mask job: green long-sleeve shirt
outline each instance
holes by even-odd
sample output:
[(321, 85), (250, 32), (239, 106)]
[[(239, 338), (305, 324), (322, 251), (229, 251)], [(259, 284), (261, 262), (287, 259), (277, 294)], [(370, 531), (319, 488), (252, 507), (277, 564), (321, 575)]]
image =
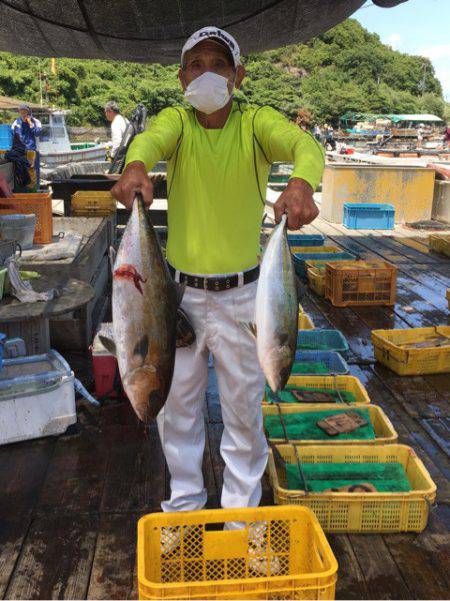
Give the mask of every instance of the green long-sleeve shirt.
[(229, 274), (249, 269), (257, 264), (259, 251), (259, 233), (270, 166), (273, 161), (294, 162), (292, 177), (304, 178), (315, 190), (320, 181), (324, 166), (324, 152), (314, 139), (271, 107), (258, 108), (234, 101), (232, 110), (223, 129), (205, 129), (198, 121), (194, 110), (179, 107), (163, 109), (146, 130), (135, 138), (127, 152), (126, 163), (141, 160), (149, 171), (159, 160), (168, 160), (168, 234), (167, 257), (170, 264), (181, 271), (194, 274)]

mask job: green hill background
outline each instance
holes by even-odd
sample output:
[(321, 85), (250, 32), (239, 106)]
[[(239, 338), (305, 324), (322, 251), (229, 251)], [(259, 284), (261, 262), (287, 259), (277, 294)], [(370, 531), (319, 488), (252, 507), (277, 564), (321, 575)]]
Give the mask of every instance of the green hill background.
[[(319, 122), (328, 121), (336, 123), (338, 118), (348, 110), (382, 113), (433, 113), (444, 118), (449, 107), (443, 100), (442, 89), (428, 58), (403, 54), (381, 43), (378, 36), (367, 31), (355, 19), (350, 19), (306, 44), (290, 46), (244, 57), (248, 75), (239, 94), (254, 104), (269, 104), (293, 118), (300, 108), (307, 108)], [(57, 74), (51, 74), (50, 60), (0, 53), (0, 94), (40, 102), (41, 91), (45, 103), (72, 110), (68, 121), (73, 125), (105, 125), (103, 106), (107, 100), (114, 99), (119, 102), (125, 114), (129, 113), (137, 102), (142, 102), (152, 116), (165, 107), (181, 102), (183, 98), (177, 78), (177, 65), (166, 67), (157, 64), (146, 65), (115, 61), (57, 59)]]

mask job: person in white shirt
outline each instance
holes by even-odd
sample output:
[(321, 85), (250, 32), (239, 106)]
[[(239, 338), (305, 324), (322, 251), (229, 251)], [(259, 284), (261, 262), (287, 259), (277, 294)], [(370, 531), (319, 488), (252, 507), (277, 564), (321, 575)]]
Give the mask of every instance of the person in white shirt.
[(108, 101), (104, 108), (106, 119), (111, 122), (111, 137), (112, 145), (110, 153), (112, 159), (115, 155), (119, 147), (129, 121), (120, 114), (120, 109), (116, 101)]

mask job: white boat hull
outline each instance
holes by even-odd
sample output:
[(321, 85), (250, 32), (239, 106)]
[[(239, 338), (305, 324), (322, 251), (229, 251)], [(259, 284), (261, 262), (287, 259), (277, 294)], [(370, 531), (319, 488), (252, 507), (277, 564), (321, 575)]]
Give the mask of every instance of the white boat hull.
[(107, 144), (101, 144), (91, 148), (82, 149), (63, 152), (41, 153), (41, 164), (49, 166), (61, 165), (73, 162), (105, 160), (107, 149)]

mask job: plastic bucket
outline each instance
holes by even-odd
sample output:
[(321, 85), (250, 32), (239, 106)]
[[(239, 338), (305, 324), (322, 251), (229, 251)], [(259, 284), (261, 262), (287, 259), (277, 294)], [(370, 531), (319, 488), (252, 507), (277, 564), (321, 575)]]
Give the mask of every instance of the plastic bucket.
[(18, 244), (16, 240), (0, 240), (0, 266), (3, 266), (8, 258), (13, 257), (18, 249), (21, 255), (21, 248), (19, 244)]
[(36, 214), (12, 214), (10, 215), (0, 215), (0, 239), (4, 240), (9, 239), (16, 240), (20, 245), (22, 249), (29, 249), (32, 247), (35, 230), (36, 220)]
[[(7, 274), (7, 268), (5, 267), (0, 267), (0, 300), (3, 298), (5, 283), (6, 278)], [(2, 334), (0, 334), (0, 345), (1, 343), (1, 338)]]

